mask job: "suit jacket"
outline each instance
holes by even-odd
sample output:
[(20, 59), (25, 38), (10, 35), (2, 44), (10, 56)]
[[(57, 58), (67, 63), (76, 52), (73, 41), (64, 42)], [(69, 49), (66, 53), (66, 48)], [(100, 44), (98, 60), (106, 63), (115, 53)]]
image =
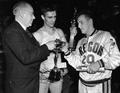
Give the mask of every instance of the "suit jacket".
[[(39, 67), (41, 62), (47, 59), (48, 54), (49, 56), (49, 51), (47, 46), (45, 45), (40, 46), (33, 36), (28, 34), (27, 33), (21, 26), (18, 22), (14, 21), (4, 32), (3, 39), (3, 45), (6, 61), (6, 77), (9, 82), (7, 83), (15, 83), (13, 84), (14, 86), (16, 82), (16, 87), (17, 85), (18, 87), (23, 86), (27, 86), (27, 83), (31, 81), (39, 76)], [(22, 93), (27, 93), (29, 92), (19, 91)], [(14, 82), (10, 80), (18, 80), (16, 81), (18, 82), (14, 81)], [(33, 83), (31, 84), (34, 86), (35, 83)], [(8, 91), (10, 93), (11, 93), (13, 92)], [(34, 93), (32, 90), (31, 93)], [(30, 87), (28, 90), (31, 89)], [(17, 83), (21, 83), (19, 84), (17, 84)], [(27, 82), (22, 82), (25, 81)], [(39, 82), (38, 80), (37, 82)], [(17, 93), (19, 93), (18, 91)]]

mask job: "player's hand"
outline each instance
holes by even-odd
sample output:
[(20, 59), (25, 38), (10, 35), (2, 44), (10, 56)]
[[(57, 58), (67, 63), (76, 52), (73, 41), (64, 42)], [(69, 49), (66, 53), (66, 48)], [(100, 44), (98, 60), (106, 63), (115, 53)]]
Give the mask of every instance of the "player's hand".
[(93, 62), (95, 63), (91, 63), (88, 67), (88, 73), (93, 74), (97, 72), (100, 68), (100, 64), (97, 62)]
[(68, 43), (67, 43), (61, 48), (63, 49), (61, 49), (64, 53), (68, 51)]
[(75, 27), (70, 27), (70, 37), (72, 38), (73, 37), (74, 38), (77, 34), (77, 28)]
[(47, 46), (49, 50), (51, 50), (55, 49), (56, 45), (56, 42), (54, 41), (50, 41), (46, 43)]

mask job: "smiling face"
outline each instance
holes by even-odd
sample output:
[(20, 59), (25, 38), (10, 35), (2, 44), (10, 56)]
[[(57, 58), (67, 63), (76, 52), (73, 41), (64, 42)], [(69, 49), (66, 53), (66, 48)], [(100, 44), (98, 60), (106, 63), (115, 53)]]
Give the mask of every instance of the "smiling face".
[(56, 19), (56, 11), (49, 11), (47, 12), (43, 15), (42, 16), (43, 21), (44, 19), (44, 25), (48, 26), (49, 27), (54, 27)]
[(84, 34), (88, 34), (90, 29), (91, 29), (92, 22), (91, 18), (88, 18), (84, 15), (80, 15), (77, 20), (78, 24), (78, 27), (82, 30), (80, 31)]

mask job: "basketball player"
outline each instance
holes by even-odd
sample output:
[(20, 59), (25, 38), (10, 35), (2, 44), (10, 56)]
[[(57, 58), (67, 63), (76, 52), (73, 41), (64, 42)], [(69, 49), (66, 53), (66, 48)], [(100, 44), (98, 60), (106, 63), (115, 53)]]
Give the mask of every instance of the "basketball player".
[[(36, 38), (40, 45), (42, 45), (49, 41), (58, 39), (64, 42), (66, 42), (66, 39), (62, 30), (58, 28), (57, 28), (54, 26), (56, 21), (56, 7), (53, 6), (55, 5), (49, 5), (45, 4), (41, 9), (41, 18), (43, 19), (44, 23), (44, 24), (39, 30), (34, 33), (35, 38)], [(49, 88), (50, 90), (50, 92), (53, 93), (61, 93), (62, 89), (62, 86), (63, 80), (61, 75), (61, 79), (59, 81), (51, 82), (50, 81), (48, 78), (49, 78), (50, 73), (51, 69), (53, 69), (55, 64), (54, 63), (55, 54), (53, 53), (52, 53), (48, 56), (47, 60), (44, 61), (40, 66), (40, 71), (39, 76), (40, 74), (39, 85), (40, 85), (39, 88), (39, 93), (48, 93)], [(64, 69), (66, 66), (62, 65), (59, 64), (63, 64), (61, 62), (61, 55), (59, 52), (57, 62), (57, 67), (60, 68), (61, 68), (61, 65)], [(67, 70), (64, 71), (67, 72)], [(64, 74), (63, 72), (62, 75)]]
[[(68, 61), (70, 65), (74, 67), (78, 72), (79, 70), (79, 93), (111, 93), (111, 81), (112, 71), (120, 65), (120, 52), (117, 45), (114, 37), (109, 32), (101, 30), (97, 30), (94, 26), (93, 23), (93, 18), (90, 11), (88, 11), (84, 10), (80, 12), (77, 17), (78, 26), (83, 34), (86, 36), (79, 40), (75, 51), (71, 53), (64, 48), (65, 56), (65, 57)], [(74, 38), (74, 37), (77, 33), (76, 27), (74, 27), (71, 32), (71, 36), (70, 37)]]

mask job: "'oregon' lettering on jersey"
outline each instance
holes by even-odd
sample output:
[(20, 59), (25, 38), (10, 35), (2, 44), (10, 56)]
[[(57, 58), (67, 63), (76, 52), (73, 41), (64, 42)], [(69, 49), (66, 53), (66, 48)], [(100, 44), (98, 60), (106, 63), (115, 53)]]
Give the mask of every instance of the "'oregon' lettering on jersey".
[[(102, 55), (103, 51), (103, 46), (102, 46), (98, 43), (97, 42), (93, 43), (92, 41), (88, 43), (88, 47), (87, 45), (86, 47), (87, 44), (85, 43), (81, 46), (79, 48), (80, 55), (82, 56), (86, 51), (95, 53), (100, 56)], [(87, 48), (87, 49), (86, 50), (86, 48)]]
[[(79, 50), (80, 56), (84, 56), (83, 57), (82, 63), (85, 64), (87, 62), (88, 63), (95, 62), (95, 55), (101, 56), (102, 56), (103, 50), (103, 45), (102, 47), (99, 43), (90, 41), (87, 45), (87, 43), (84, 43), (81, 47), (80, 45)], [(83, 54), (87, 52), (91, 53), (87, 55), (85, 55)], [(94, 55), (92, 54), (93, 52), (94, 54)], [(85, 62), (85, 60), (86, 60), (86, 61)]]
[(109, 32), (107, 32), (99, 30), (99, 31), (91, 36), (83, 38), (82, 39), (78, 41), (78, 43), (76, 47), (76, 51), (73, 53), (77, 53), (75, 54), (71, 54), (65, 57), (70, 65), (76, 69), (77, 70), (76, 68), (82, 66), (87, 66), (92, 63), (97, 62), (101, 60), (104, 62), (105, 70), (104, 74), (103, 72), (97, 72), (93, 74), (89, 74), (88, 72), (84, 72), (84, 71), (79, 73), (79, 76), (85, 81), (90, 81), (103, 80), (105, 78), (110, 78), (112, 74), (112, 70), (106, 70), (109, 69), (114, 69), (120, 65), (120, 52), (117, 45), (116, 46), (116, 42), (114, 38)]

